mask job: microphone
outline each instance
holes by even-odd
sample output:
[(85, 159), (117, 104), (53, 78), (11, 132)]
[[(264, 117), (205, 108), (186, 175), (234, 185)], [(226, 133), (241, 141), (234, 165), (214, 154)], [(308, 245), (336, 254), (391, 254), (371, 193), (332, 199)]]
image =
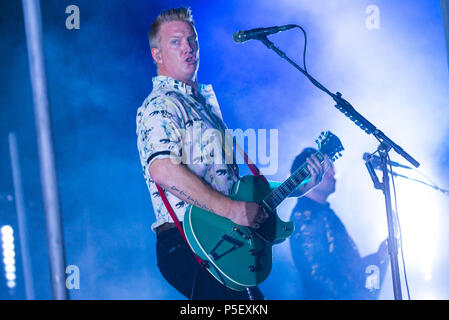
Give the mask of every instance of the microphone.
[(245, 31), (240, 31), (236, 32), (233, 34), (233, 38), (236, 43), (242, 43), (252, 39), (259, 39), (268, 35), (276, 33), (294, 28), (297, 25), (293, 25), (289, 24), (291, 25), (287, 25), (279, 27), (278, 26), (263, 28), (258, 28)]
[[(363, 156), (363, 160), (366, 161), (371, 161), (375, 168), (376, 168), (380, 169), (382, 164), (381, 158), (380, 157), (376, 155), (372, 155), (368, 153), (364, 153)], [(397, 167), (409, 169), (413, 169), (411, 167), (397, 163), (399, 162), (390, 161), (390, 162), (393, 167)]]

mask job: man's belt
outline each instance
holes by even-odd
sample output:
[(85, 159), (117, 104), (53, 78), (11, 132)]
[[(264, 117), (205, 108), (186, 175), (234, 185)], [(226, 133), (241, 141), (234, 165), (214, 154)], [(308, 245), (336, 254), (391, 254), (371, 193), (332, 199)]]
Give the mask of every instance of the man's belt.
[[(169, 230), (176, 227), (175, 223), (171, 223), (167, 222), (163, 224), (156, 228), (156, 234), (158, 235), (165, 231)], [(182, 226), (182, 221), (181, 224)]]

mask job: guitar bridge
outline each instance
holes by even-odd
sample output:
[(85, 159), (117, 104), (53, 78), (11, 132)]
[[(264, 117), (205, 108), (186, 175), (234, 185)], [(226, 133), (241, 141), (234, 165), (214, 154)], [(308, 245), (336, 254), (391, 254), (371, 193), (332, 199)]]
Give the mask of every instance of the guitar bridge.
[[(242, 242), (235, 239), (227, 235), (223, 235), (221, 239), (210, 252), (209, 255), (216, 261), (225, 255), (241, 247), (243, 244)], [(221, 254), (217, 254), (216, 251), (221, 244), (226, 241), (230, 243), (234, 245), (233, 246)]]

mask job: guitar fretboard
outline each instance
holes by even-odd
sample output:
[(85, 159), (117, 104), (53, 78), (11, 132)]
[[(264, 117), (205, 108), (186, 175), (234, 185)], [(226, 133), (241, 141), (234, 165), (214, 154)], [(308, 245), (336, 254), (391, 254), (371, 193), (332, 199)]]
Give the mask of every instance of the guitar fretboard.
[[(268, 205), (270, 210), (273, 211), (302, 183), (310, 176), (309, 166), (307, 162), (305, 162), (286, 180), (278, 187), (269, 194), (263, 201), (267, 205)], [(321, 163), (325, 158), (321, 152), (314, 153)]]

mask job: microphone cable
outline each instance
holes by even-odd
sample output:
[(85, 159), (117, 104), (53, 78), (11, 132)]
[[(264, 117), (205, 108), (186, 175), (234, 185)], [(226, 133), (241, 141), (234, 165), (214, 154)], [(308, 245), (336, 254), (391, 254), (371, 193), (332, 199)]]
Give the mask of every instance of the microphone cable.
[(303, 65), (304, 71), (308, 74), (307, 68), (306, 65), (306, 58), (307, 40), (307, 36), (306, 32), (301, 26), (297, 25), (294, 26), (298, 28), (303, 32), (304, 36), (304, 41), (303, 58)]

